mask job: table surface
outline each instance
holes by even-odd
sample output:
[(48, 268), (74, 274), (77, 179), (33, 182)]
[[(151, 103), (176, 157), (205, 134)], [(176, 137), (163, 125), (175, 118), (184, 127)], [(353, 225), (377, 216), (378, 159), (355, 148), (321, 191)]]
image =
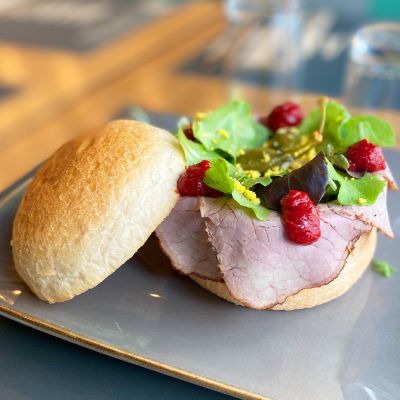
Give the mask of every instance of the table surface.
[[(47, 43), (43, 46), (11, 37), (3, 38), (0, 28), (0, 175), (0, 192), (47, 157), (66, 140), (84, 133), (96, 131), (109, 120), (124, 113), (129, 105), (136, 105), (145, 110), (188, 115), (200, 110), (207, 110), (225, 101), (229, 94), (229, 85), (222, 75), (206, 73), (194, 65), (201, 51), (225, 31), (227, 26), (219, 2), (186, 3), (159, 1), (168, 5), (161, 14), (131, 27), (108, 42), (89, 49), (74, 49)], [(189, 398), (226, 399), (231, 397), (107, 357), (36, 331), (0, 317), (0, 398), (9, 400), (36, 399), (185, 399)], [(252, 103), (256, 112), (266, 110), (283, 97), (280, 90), (243, 84), (243, 93)], [(307, 92), (324, 89), (307, 84), (295, 97), (308, 110), (315, 102), (318, 95)], [(383, 18), (394, 13), (390, 0), (372, 2), (375, 14)], [(396, 124), (400, 116), (394, 111), (381, 111), (382, 115)], [(125, 0), (113, 0), (121, 6), (127, 6)], [(5, 12), (0, 9), (0, 24)]]

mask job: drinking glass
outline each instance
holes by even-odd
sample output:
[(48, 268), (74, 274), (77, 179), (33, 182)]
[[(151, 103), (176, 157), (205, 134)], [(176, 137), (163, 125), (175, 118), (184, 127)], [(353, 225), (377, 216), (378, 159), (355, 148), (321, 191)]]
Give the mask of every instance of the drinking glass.
[(229, 23), (229, 41), (231, 46), (225, 57), (225, 70), (231, 83), (231, 88), (240, 88), (242, 81), (257, 86), (268, 86), (277, 87), (284, 97), (299, 88), (301, 77), (301, 58), (302, 18), (299, 0), (226, 0), (224, 4), (226, 17)]
[(379, 23), (366, 26), (359, 30), (352, 39), (346, 76), (344, 99), (347, 105), (360, 110), (387, 109), (400, 109), (400, 23)]

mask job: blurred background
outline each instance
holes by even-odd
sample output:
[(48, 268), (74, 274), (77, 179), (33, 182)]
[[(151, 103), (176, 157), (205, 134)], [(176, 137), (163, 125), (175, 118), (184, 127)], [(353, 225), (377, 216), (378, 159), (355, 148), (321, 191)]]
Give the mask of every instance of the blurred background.
[(66, 140), (81, 134), (96, 131), (109, 120), (119, 117), (135, 117), (157, 122), (167, 115), (188, 115), (215, 107), (233, 95), (240, 95), (251, 102), (256, 113), (266, 113), (272, 106), (289, 98), (300, 102), (308, 110), (320, 94), (343, 98), (350, 107), (376, 112), (396, 123), (400, 101), (400, 3), (396, 0), (250, 0), (205, 1), (161, 0), (0, 0), (0, 190), (5, 188), (47, 157)]

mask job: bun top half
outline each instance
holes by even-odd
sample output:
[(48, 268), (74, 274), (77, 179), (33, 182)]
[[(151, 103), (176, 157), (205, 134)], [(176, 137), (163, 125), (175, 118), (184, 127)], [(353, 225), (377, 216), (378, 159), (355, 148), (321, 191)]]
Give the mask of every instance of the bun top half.
[(177, 179), (184, 170), (184, 160), (176, 138), (167, 132), (146, 124), (134, 121), (115, 121), (110, 123), (98, 137), (78, 139), (64, 145), (44, 163), (35, 176), (21, 202), (14, 221), (12, 243), (15, 267), (19, 274), (38, 297), (51, 303), (65, 301), (97, 285), (133, 255), (155, 229), (171, 211), (179, 197), (176, 188)]

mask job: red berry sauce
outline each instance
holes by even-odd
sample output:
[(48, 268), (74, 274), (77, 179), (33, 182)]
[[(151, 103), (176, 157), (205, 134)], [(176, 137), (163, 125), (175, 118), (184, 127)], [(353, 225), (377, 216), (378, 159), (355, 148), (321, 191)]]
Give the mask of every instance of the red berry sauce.
[(384, 155), (382, 149), (378, 146), (372, 143), (365, 139), (364, 139), (349, 147), (346, 153), (346, 156), (349, 162), (349, 170), (355, 172), (375, 172), (386, 169), (386, 165)]
[(290, 101), (289, 101), (277, 106), (272, 110), (268, 116), (259, 118), (259, 122), (274, 131), (276, 131), (281, 128), (292, 127), (300, 125), (304, 117), (304, 113), (298, 104)]
[(307, 193), (299, 190), (290, 190), (289, 194), (283, 197), (281, 200), (283, 219), (283, 223), (285, 227), (287, 238), (291, 241), (299, 244), (308, 245), (316, 241), (321, 236), (319, 211), (317, 207), (312, 201)]
[(188, 167), (184, 173), (178, 178), (177, 186), (179, 194), (182, 196), (200, 196), (219, 197), (224, 194), (212, 188), (205, 184), (203, 180), (205, 176), (206, 171), (211, 167), (210, 161), (204, 160), (199, 163)]

